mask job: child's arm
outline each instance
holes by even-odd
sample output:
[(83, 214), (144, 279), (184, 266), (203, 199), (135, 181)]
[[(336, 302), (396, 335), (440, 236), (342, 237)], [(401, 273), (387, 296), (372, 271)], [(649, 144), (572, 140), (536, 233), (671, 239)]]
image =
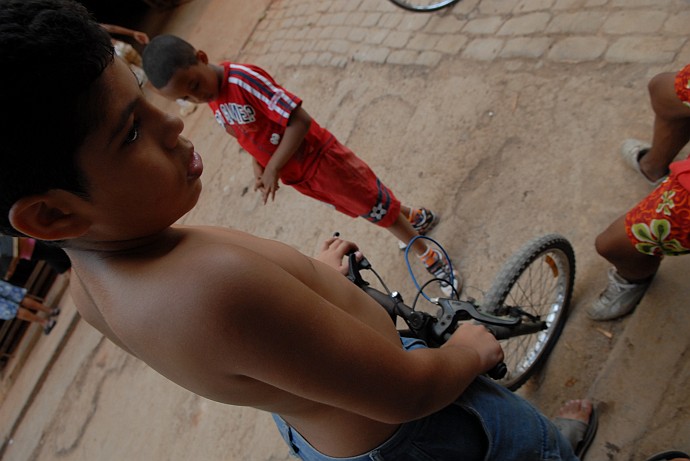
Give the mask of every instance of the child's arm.
[(259, 190), (263, 193), (264, 191), (263, 184), (261, 179), (263, 175), (264, 169), (261, 165), (256, 159), (257, 158), (252, 157), (252, 166), (254, 174), (254, 191)]
[(312, 119), (308, 113), (300, 106), (291, 113), (286, 129), (280, 142), (276, 150), (267, 164), (257, 182), (256, 188), (262, 191), (264, 204), (266, 204), (269, 198), (273, 201), (278, 187), (278, 180), (280, 176), (280, 172), (283, 167), (290, 159), (300, 146), (310, 127)]
[(143, 32), (130, 29), (120, 26), (109, 24), (100, 23), (102, 27), (110, 34), (117, 34), (122, 35), (129, 36), (133, 38), (138, 42), (142, 44), (149, 44), (149, 38), (147, 34)]

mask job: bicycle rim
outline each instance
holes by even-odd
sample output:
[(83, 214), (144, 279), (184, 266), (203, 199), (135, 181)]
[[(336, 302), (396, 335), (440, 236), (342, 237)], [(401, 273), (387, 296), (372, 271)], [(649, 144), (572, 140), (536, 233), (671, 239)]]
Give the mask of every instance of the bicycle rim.
[(389, 0), (394, 4), (409, 11), (420, 12), (433, 12), (450, 6), (458, 2), (460, 0)]
[[(512, 390), (516, 390), (527, 381), (547, 358), (561, 333), (567, 316), (572, 294), (575, 272), (575, 258), (572, 246), (563, 236), (552, 234), (534, 239), (525, 245), (508, 260), (497, 276), (491, 289), (487, 292), (482, 308), (490, 313), (498, 313), (503, 306), (517, 307), (531, 315), (536, 316), (547, 323), (547, 328), (536, 333), (510, 338), (501, 342), (505, 355), (504, 360), (508, 368), (508, 374), (498, 382)], [(525, 322), (530, 320), (523, 318)]]

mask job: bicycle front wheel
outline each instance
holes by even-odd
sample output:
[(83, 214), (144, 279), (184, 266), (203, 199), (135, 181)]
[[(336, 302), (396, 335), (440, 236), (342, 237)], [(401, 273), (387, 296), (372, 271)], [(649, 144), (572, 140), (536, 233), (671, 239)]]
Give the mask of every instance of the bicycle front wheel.
[(497, 276), (492, 287), (486, 295), (481, 310), (494, 315), (520, 315), (524, 324), (544, 321), (544, 328), (535, 333), (511, 337), (502, 342), (508, 373), (498, 382), (512, 390), (516, 390), (526, 382), (546, 359), (560, 336), (567, 316), (573, 289), (575, 273), (575, 258), (572, 246), (566, 238), (556, 234), (551, 234), (534, 239), (525, 245), (508, 260)]
[(450, 6), (458, 2), (460, 0), (389, 0), (394, 4), (409, 11), (420, 12), (433, 12)]

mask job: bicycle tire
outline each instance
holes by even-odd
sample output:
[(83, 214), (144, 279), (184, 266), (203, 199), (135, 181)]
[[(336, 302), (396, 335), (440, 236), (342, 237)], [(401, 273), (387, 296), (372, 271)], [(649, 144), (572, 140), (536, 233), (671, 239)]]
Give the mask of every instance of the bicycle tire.
[(451, 6), (461, 0), (389, 0), (394, 4), (406, 10), (416, 12), (433, 12)]
[(550, 234), (530, 240), (508, 260), (496, 277), (492, 286), (485, 296), (481, 309), (496, 316), (504, 306), (515, 306), (546, 321), (547, 328), (537, 333), (512, 337), (501, 342), (505, 355), (504, 361), (509, 369), (507, 375), (498, 382), (513, 391), (522, 386), (543, 364), (551, 352), (563, 329), (569, 310), (575, 275), (575, 257), (573, 248), (568, 240), (558, 234)]

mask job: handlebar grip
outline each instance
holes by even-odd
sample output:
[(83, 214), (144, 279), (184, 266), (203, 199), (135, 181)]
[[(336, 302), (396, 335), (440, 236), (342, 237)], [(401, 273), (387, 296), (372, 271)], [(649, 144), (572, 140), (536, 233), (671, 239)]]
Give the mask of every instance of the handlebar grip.
[(499, 380), (505, 377), (507, 373), (508, 369), (504, 362), (500, 362), (495, 365), (492, 369), (487, 372), (487, 375), (491, 378), (495, 380)]

